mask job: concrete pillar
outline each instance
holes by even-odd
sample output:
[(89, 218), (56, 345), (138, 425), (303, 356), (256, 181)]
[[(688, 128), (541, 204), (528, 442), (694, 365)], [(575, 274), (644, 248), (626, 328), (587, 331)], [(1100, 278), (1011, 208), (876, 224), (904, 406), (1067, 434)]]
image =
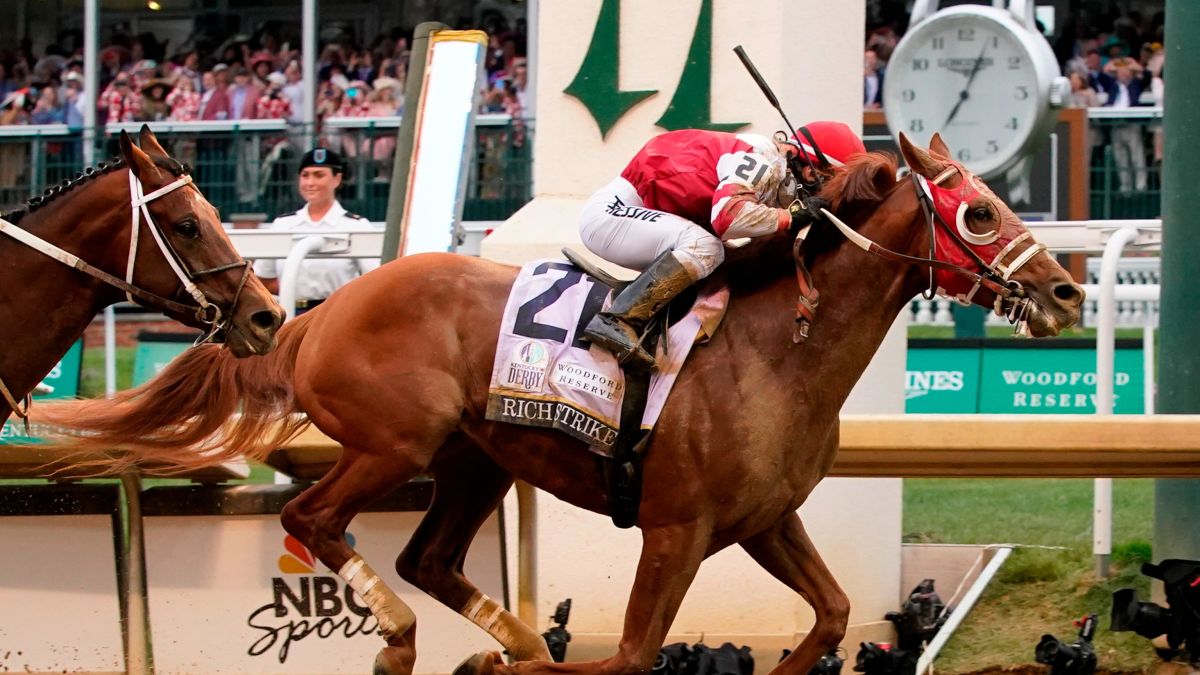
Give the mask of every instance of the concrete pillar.
[[(1196, 86), (1200, 77), (1200, 47), (1193, 38), (1200, 33), (1200, 4), (1190, 0), (1167, 0), (1165, 45), (1170, 72), (1164, 79), (1164, 135), (1166, 139), (1162, 192), (1163, 224), (1161, 323), (1158, 412), (1165, 414), (1200, 414), (1200, 349), (1200, 297), (1193, 288), (1195, 262), (1200, 256), (1200, 226), (1194, 214), (1195, 187), (1200, 180), (1200, 158), (1195, 149), (1200, 146), (1200, 91)], [(1200, 532), (1193, 523), (1200, 510), (1200, 480), (1164, 479), (1156, 481), (1154, 543), (1154, 560), (1170, 558), (1200, 559)]]

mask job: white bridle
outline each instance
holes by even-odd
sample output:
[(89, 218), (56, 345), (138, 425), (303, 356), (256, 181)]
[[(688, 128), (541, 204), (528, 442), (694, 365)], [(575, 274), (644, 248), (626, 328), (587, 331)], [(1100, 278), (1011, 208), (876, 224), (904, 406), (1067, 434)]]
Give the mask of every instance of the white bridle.
[[(212, 310), (214, 315), (209, 323), (218, 324), (221, 314), (220, 309), (208, 301), (207, 297), (193, 282), (190, 275), (184, 271), (173, 249), (168, 246), (150, 212), (148, 206), (150, 202), (186, 185), (191, 185), (193, 181), (190, 175), (185, 175), (172, 182), (148, 194), (144, 194), (144, 187), (140, 179), (130, 169), (129, 176), (131, 207), (131, 225), (130, 246), (127, 261), (125, 281), (132, 286), (135, 267), (140, 228), (140, 218), (144, 215), (148, 228), (155, 240), (163, 256), (185, 289), (200, 307), (199, 317)], [(129, 302), (134, 302), (131, 292), (127, 290), (126, 295)]]

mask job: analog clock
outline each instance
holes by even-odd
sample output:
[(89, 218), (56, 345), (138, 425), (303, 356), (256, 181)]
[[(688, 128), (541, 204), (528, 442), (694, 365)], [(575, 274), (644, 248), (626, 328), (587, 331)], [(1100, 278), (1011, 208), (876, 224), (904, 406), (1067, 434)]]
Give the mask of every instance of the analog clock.
[(957, 159), (983, 178), (996, 177), (1031, 154), (1053, 124), (1055, 109), (1069, 89), (1058, 73), (1058, 65), (1047, 42), (1018, 11), (1032, 11), (1026, 2), (1016, 0), (1008, 10), (978, 6), (957, 6), (944, 9), (921, 21), (918, 11), (931, 3), (919, 1), (914, 8), (912, 25), (894, 50), (886, 71), (883, 104), (892, 135), (902, 131), (925, 145), (934, 132), (940, 132)]

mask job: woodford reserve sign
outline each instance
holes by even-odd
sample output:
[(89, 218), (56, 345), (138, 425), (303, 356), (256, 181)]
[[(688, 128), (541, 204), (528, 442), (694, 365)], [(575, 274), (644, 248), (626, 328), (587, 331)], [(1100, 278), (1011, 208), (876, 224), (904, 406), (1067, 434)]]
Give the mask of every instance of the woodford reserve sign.
[[(1096, 366), (1095, 344), (1093, 340), (1057, 339), (1034, 342), (1011, 340), (909, 340), (906, 379), (906, 413), (1003, 413), (1090, 414), (1095, 412)], [(1140, 340), (1118, 340), (1116, 344), (1114, 385), (1115, 397), (1114, 412), (1118, 414), (1138, 414), (1144, 411), (1143, 351)]]

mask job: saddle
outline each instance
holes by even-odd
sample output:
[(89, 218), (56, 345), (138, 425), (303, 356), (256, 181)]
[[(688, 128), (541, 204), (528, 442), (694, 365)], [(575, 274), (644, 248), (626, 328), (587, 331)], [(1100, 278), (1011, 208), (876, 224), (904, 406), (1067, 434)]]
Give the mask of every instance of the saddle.
[[(643, 456), (652, 432), (641, 429), (641, 421), (646, 408), (651, 372), (621, 367), (625, 380), (625, 392), (621, 407), (620, 425), (612, 449), (612, 457), (604, 462), (611, 520), (618, 528), (629, 528), (636, 524), (641, 501)], [(653, 354), (660, 342), (666, 344), (666, 329), (685, 316), (696, 301), (698, 291), (694, 285), (682, 292), (649, 321), (641, 338), (642, 346)], [(566, 247), (561, 250), (567, 260), (585, 273), (611, 289), (610, 294), (619, 293), (629, 282), (618, 279)]]
[[(660, 336), (662, 330), (674, 325), (685, 316), (696, 301), (704, 281), (702, 280), (681, 292), (666, 305), (648, 324), (648, 330), (658, 328)], [(633, 280), (622, 280), (613, 276), (581, 255), (564, 246), (560, 251), (570, 263), (609, 288), (613, 295), (620, 293)]]

